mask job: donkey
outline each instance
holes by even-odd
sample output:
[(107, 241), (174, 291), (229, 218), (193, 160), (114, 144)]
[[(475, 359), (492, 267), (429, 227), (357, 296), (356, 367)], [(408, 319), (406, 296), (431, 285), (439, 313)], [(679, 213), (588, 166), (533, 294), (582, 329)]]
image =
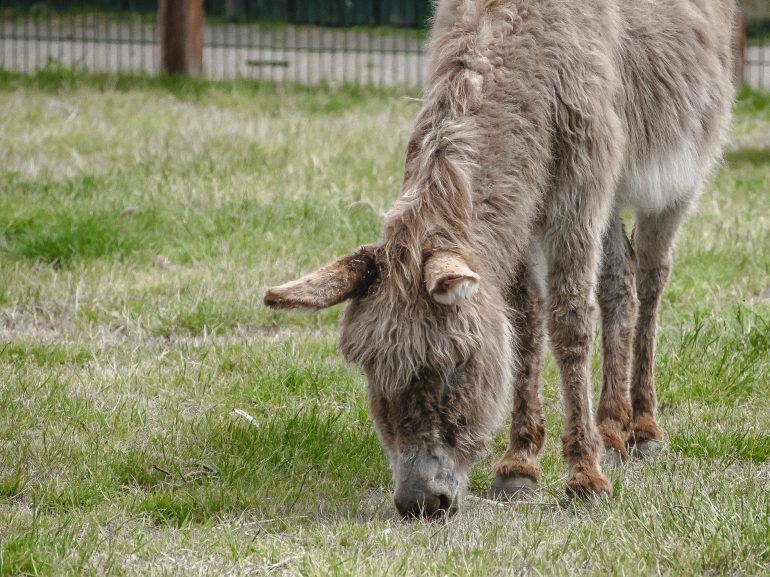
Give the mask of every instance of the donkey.
[[(612, 488), (602, 470), (603, 456), (612, 462), (648, 452), (664, 438), (656, 419), (653, 361), (658, 308), (671, 267), (675, 235), (719, 158), (728, 127), (733, 95), (730, 46), (733, 0), (439, 0), (430, 37), (432, 73), (406, 151), (402, 194), (385, 218), (382, 238), (299, 279), (268, 290), (263, 301), (272, 308), (319, 310), (348, 300), (341, 323), (340, 349), (346, 360), (361, 366), (367, 380), (371, 412), (393, 472), (396, 508), (405, 517), (455, 513), (466, 489), (469, 469), (495, 430), (506, 407), (510, 380), (514, 391), (509, 446), (496, 466), (492, 493), (504, 498), (535, 487), (541, 474), (537, 458), (546, 437), (541, 380), (546, 332), (560, 372), (565, 416), (563, 443), (568, 495), (610, 494)], [(597, 301), (601, 317), (603, 352), (603, 384), (595, 419), (592, 414), (589, 360)], [(630, 242), (618, 212), (626, 204), (636, 210), (636, 222)], [(548, 269), (542, 282), (535, 270), (540, 253)]]

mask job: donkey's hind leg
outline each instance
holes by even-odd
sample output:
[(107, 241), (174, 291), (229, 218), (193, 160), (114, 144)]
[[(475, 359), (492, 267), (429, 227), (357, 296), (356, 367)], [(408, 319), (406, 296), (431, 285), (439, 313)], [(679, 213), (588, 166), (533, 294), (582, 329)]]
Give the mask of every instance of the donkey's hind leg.
[(540, 474), (538, 455), (545, 440), (545, 419), (542, 396), (542, 372), (544, 357), (543, 301), (540, 287), (531, 261), (520, 266), (516, 283), (509, 292), (508, 301), (512, 311), (512, 322), (517, 339), (518, 362), (514, 378), (514, 397), (508, 449), (495, 467), (496, 477), (492, 486), (492, 496), (496, 498), (512, 497), (519, 493), (525, 493), (536, 487)]
[(634, 360), (631, 381), (631, 396), (633, 415), (630, 430), (629, 444), (640, 456), (654, 451), (664, 437), (656, 421), (657, 402), (653, 376), (654, 356), (659, 304), (672, 267), (672, 250), (677, 232), (689, 209), (689, 204), (678, 204), (658, 213), (638, 212), (633, 239), (636, 258), (637, 292), (640, 304), (634, 342)]
[(598, 289), (598, 298), (601, 312), (603, 353), (603, 384), (597, 414), (598, 429), (603, 441), (605, 450), (603, 465), (616, 465), (628, 457), (626, 446), (632, 414), (629, 386), (632, 357), (632, 347), (638, 307), (635, 282), (633, 252), (620, 217), (616, 210), (611, 217), (603, 241), (603, 257)]

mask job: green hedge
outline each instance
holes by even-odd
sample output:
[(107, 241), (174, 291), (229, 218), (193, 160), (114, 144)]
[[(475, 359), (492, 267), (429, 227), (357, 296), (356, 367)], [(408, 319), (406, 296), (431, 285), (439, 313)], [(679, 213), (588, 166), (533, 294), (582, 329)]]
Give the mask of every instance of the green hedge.
[[(332, 26), (366, 26), (379, 25), (418, 28), (425, 26), (430, 15), (432, 5), (430, 0), (204, 0), (207, 14), (238, 20), (256, 20)], [(157, 0), (0, 0), (0, 9), (7, 8), (38, 13), (79, 10), (95, 10), (150, 13), (157, 10)]]
[(411, 27), (421, 27), (426, 24), (431, 12), (431, 0), (233, 0), (229, 2), (231, 9), (229, 15), (226, 7), (228, 3), (224, 0), (206, 0), (207, 13), (238, 18), (281, 21), (303, 24), (312, 24), (342, 26), (365, 25), (381, 25)]

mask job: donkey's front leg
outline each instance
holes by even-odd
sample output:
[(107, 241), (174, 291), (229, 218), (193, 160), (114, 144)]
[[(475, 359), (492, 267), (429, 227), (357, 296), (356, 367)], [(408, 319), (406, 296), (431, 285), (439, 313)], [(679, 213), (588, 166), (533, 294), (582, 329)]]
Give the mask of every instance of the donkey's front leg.
[(560, 371), (566, 420), (563, 441), (563, 454), (568, 466), (567, 492), (572, 495), (580, 494), (611, 493), (611, 485), (602, 472), (599, 462), (602, 451), (602, 442), (592, 417), (590, 395), (591, 391), (589, 359), (594, 327), (593, 315), (595, 308), (595, 285), (601, 230), (587, 218), (583, 223), (579, 216), (573, 215), (568, 219), (550, 223), (545, 237), (549, 269), (548, 283), (549, 297), (549, 334), (553, 353)]
[(544, 350), (543, 304), (542, 293), (531, 262), (525, 262), (520, 266), (516, 280), (508, 295), (508, 303), (511, 309), (511, 319), (515, 336), (518, 356), (514, 378), (514, 397), (508, 449), (495, 467), (496, 477), (492, 486), (492, 495), (496, 498), (506, 498), (533, 489), (537, 484), (540, 474), (538, 456), (545, 439), (545, 418), (542, 396), (542, 373)]

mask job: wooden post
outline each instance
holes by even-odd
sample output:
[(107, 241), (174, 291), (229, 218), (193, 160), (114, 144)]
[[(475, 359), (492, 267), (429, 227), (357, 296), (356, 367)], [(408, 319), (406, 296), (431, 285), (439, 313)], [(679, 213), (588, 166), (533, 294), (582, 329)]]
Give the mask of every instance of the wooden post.
[(735, 18), (733, 34), (733, 78), (736, 86), (739, 87), (743, 86), (744, 76), (746, 38), (745, 19), (743, 13), (739, 10)]
[(199, 75), (202, 71), (203, 41), (203, 0), (159, 0), (159, 10), (158, 17), (160, 37), (161, 71), (170, 74), (176, 74)]

